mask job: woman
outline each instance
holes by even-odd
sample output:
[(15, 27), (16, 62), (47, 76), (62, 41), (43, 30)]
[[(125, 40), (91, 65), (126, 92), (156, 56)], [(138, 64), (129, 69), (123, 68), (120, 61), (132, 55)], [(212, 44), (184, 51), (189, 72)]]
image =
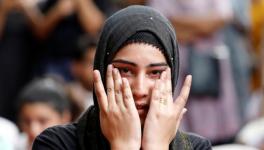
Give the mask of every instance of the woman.
[(33, 148), (34, 150), (41, 149), (92, 149), (96, 150), (113, 149), (211, 149), (210, 142), (198, 136), (177, 131), (182, 116), (186, 110), (184, 107), (189, 93), (191, 82), (191, 76), (187, 77), (179, 97), (174, 102), (172, 98), (172, 88), (175, 87), (178, 74), (178, 50), (174, 31), (168, 20), (151, 8), (144, 6), (131, 6), (116, 13), (107, 20), (104, 27), (98, 45), (94, 65), (94, 87), (96, 95), (94, 98), (95, 105), (89, 108), (77, 123), (64, 126), (59, 126), (51, 128), (43, 132), (35, 141)]

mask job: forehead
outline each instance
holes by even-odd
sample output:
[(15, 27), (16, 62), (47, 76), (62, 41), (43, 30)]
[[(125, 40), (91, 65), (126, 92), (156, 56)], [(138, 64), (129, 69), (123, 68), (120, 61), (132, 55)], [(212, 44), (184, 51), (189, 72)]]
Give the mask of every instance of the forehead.
[[(47, 103), (37, 102), (39, 103), (28, 103), (24, 104), (21, 108), (21, 114), (25, 115), (29, 116), (28, 115), (32, 116), (47, 115), (49, 116), (51, 114), (59, 114), (59, 112), (55, 110), (55, 109), (54, 107)], [(50, 116), (51, 118), (53, 117), (51, 116)]]
[(121, 59), (133, 62), (138, 65), (147, 65), (153, 63), (166, 63), (166, 60), (164, 54), (156, 47), (149, 44), (143, 43), (132, 43), (125, 46), (118, 51), (113, 60)]

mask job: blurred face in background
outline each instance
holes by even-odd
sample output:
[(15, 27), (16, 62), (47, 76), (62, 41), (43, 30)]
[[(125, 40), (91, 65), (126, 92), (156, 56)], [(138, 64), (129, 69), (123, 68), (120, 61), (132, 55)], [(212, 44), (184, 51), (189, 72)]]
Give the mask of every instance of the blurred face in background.
[(32, 144), (37, 135), (39, 135), (43, 130), (47, 128), (55, 125), (64, 124), (70, 121), (69, 112), (66, 112), (62, 114), (55, 110), (51, 105), (44, 103), (27, 103), (22, 106), (20, 110), (19, 119), (19, 124), (22, 131), (27, 134), (28, 140), (28, 144), (30, 148)]
[(86, 52), (84, 55), (82, 60), (77, 62), (74, 62), (73, 67), (73, 73), (74, 75), (81, 83), (86, 89), (92, 91), (93, 87), (93, 65), (94, 59), (96, 48), (97, 47), (90, 47)]

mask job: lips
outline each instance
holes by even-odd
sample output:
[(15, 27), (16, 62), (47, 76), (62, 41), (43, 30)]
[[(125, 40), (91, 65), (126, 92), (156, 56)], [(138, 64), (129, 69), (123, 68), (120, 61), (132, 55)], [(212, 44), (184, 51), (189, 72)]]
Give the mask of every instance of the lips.
[(139, 109), (143, 109), (147, 107), (147, 105), (145, 104), (136, 104), (136, 108)]
[(147, 112), (149, 108), (148, 104), (144, 103), (136, 103), (136, 108), (140, 116), (141, 115), (145, 113), (147, 113)]

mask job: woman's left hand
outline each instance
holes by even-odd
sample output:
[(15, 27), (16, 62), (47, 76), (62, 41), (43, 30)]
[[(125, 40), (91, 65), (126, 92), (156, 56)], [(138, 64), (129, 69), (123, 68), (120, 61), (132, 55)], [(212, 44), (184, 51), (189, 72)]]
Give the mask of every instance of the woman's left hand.
[(169, 68), (161, 74), (160, 79), (156, 81), (155, 86), (152, 92), (151, 100), (150, 104), (150, 108), (145, 121), (142, 140), (142, 149), (149, 149), (153, 150), (157, 149), (161, 150), (162, 149), (169, 149), (169, 145), (175, 136), (180, 124), (183, 114), (187, 111), (184, 107), (186, 103), (189, 93), (191, 85), (191, 80), (192, 78), (189, 74), (186, 78), (180, 94), (175, 101), (173, 101), (171, 81), (171, 73)]

